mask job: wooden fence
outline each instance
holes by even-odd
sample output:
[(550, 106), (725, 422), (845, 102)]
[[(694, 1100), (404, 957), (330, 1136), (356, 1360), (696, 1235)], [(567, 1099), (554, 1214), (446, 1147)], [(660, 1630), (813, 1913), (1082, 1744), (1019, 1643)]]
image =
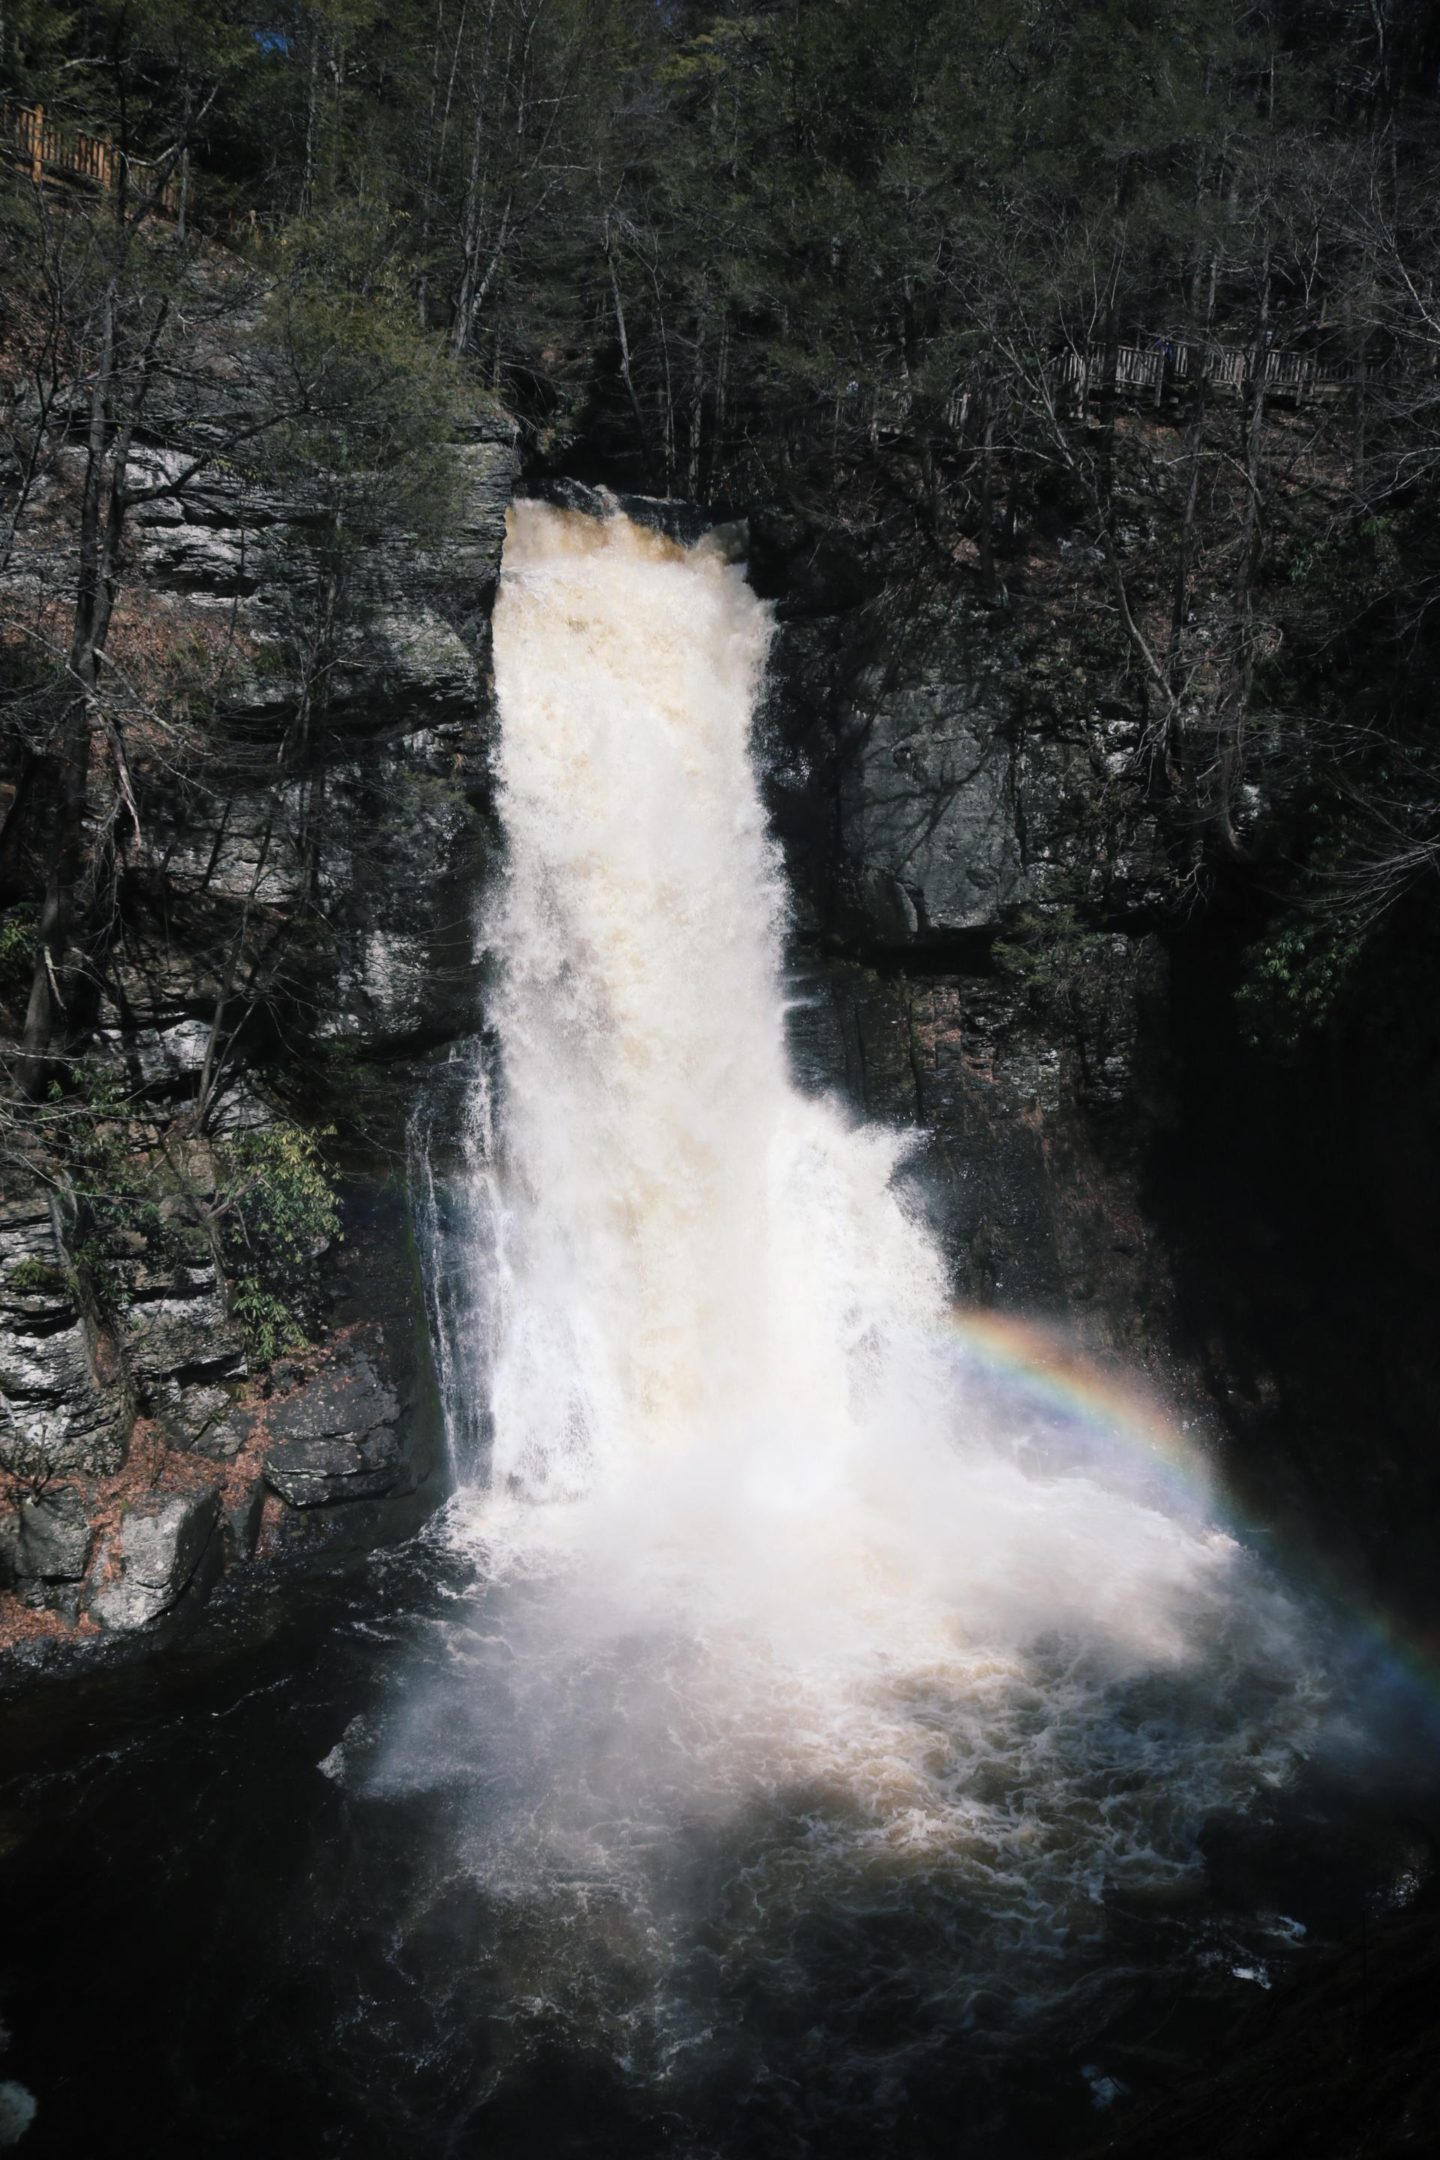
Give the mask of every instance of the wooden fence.
[[(43, 105), (32, 106), (0, 100), (0, 145), (8, 159), (38, 185), (58, 179), (86, 183), (112, 193), (125, 176), (131, 189), (154, 189), (156, 167), (149, 161), (128, 157), (108, 140), (47, 120)], [(182, 183), (179, 170), (170, 172), (159, 188), (155, 206), (169, 217), (179, 214)]]
[[(1124, 343), (1110, 348), (1096, 341), (1083, 352), (1071, 349), (1055, 365), (1062, 388), (1082, 404), (1092, 391), (1108, 387), (1142, 392), (1159, 405), (1169, 390), (1173, 395), (1204, 382), (1217, 389), (1241, 389), (1255, 377), (1254, 348), (1158, 338), (1147, 344)], [(1299, 401), (1308, 397), (1339, 394), (1356, 380), (1354, 363), (1332, 361), (1311, 354), (1271, 349), (1263, 353), (1263, 382), (1267, 392)]]

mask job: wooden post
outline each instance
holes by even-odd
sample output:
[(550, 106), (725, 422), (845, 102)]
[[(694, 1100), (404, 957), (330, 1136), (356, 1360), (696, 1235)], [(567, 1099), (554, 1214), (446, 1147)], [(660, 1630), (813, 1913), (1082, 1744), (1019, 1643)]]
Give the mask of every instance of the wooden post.
[(38, 186), (43, 181), (44, 106), (37, 104), (31, 114), (32, 135), (31, 142), (31, 181)]

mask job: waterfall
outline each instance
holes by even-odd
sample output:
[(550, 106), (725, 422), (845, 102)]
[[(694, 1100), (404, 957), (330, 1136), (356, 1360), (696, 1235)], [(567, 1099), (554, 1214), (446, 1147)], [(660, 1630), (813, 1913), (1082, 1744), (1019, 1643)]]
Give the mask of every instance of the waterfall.
[[(451, 1513), (504, 1617), (478, 1619), (458, 1668), (505, 1695), (506, 1803), (488, 1801), (491, 1878), (565, 1886), (603, 1874), (652, 1931), (662, 1891), (647, 1859), (720, 1814), (737, 1819), (789, 1792), (824, 1793), (797, 1876), (783, 1841), (753, 1866), (761, 1933), (813, 1892), (864, 1899), (881, 1860), (967, 1901), (976, 1985), (992, 1986), (1003, 1962), (1094, 1924), (1108, 1885), (1183, 1881), (1205, 1813), (1283, 1784), (1313, 1733), (1317, 1700), (1294, 1607), (1216, 1518), (1196, 1459), (1177, 1480), (1132, 1433), (1068, 1421), (969, 1362), (952, 1324), (944, 1260), (902, 1177), (907, 1142), (797, 1088), (787, 1063), (782, 965), (786, 896), (751, 754), (751, 719), (770, 637), (769, 613), (715, 544), (684, 548), (633, 523), (520, 502), (512, 509), (495, 624), (499, 798), (508, 858), (485, 913), (500, 1061), (479, 1251), (493, 1352), (488, 1389), (489, 1466)], [(420, 1708), (387, 1777), (455, 1752), (456, 1701)]]
[(507, 1303), (494, 1393), (495, 1477), (533, 1496), (572, 1492), (662, 1456), (725, 1461), (728, 1477), (801, 1498), (830, 1485), (864, 1443), (900, 1327), (939, 1323), (946, 1302), (940, 1258), (891, 1188), (899, 1148), (894, 1136), (849, 1131), (834, 1111), (799, 1094), (787, 1075), (781, 965), (784, 893), (749, 754), (750, 721), (769, 635), (768, 614), (736, 569), (705, 544), (688, 551), (619, 517), (607, 521), (523, 503), (514, 512), (496, 624), (496, 674), (502, 720), (499, 779), (511, 863), (491, 931), (503, 965), (496, 1020), (503, 1048)]

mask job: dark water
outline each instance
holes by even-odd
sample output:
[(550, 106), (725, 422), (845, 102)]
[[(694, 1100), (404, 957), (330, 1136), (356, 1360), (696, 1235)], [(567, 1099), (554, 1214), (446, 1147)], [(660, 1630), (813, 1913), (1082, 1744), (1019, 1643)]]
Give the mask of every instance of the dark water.
[[(1181, 1896), (1109, 1902), (1101, 1928), (1048, 1956), (1032, 1987), (958, 1985), (972, 1970), (983, 1917), (950, 1875), (885, 1876), (836, 1896), (813, 1859), (818, 1825), (833, 1798), (782, 1790), (735, 1812), (681, 1817), (681, 1835), (597, 1868), (592, 1848), (528, 1845), (517, 1820), (545, 1805), (545, 1778), (574, 1775), (575, 1752), (547, 1763), (511, 1673), (516, 1589), (476, 1585), (472, 1563), (426, 1540), (350, 1576), (228, 1591), (190, 1643), (139, 1667), (24, 1690), (0, 1709), (6, 1766), (0, 1789), (0, 2014), (13, 2036), (0, 2068), (36, 2098), (22, 2153), (452, 2155), (971, 2155), (990, 2160), (1078, 2154), (1154, 2095), (1181, 2090), (1217, 2056), (1237, 2012), (1322, 1940), (1405, 1898), (1430, 1865), (1428, 1834), (1411, 1804), (1373, 1799), (1373, 1766), (1318, 1765), (1287, 1795), (1196, 1828), (1208, 1863)], [(554, 1723), (596, 1750), (615, 1745), (616, 1694), (599, 1690), (603, 1710), (557, 1702)], [(794, 1888), (781, 1922), (756, 1913), (757, 1886), (788, 1879)], [(456, 1637), (483, 1653), (456, 1665)]]

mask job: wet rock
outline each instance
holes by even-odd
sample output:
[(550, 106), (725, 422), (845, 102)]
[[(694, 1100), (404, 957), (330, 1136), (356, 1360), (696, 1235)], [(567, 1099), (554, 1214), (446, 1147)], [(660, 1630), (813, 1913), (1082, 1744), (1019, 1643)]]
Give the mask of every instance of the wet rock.
[(396, 1394), (380, 1377), (368, 1353), (352, 1350), (271, 1411), (267, 1424), (271, 1442), (265, 1458), (265, 1476), (271, 1487), (294, 1508), (311, 1508), (386, 1495), (399, 1489), (408, 1469), (396, 1425), (401, 1410)]
[(358, 1714), (349, 1721), (340, 1738), (316, 1766), (321, 1775), (338, 1785), (345, 1786), (358, 1770), (363, 1770), (368, 1760), (374, 1756), (381, 1742), (382, 1734), (376, 1723)]
[(278, 1444), (266, 1454), (265, 1475), (272, 1488), (293, 1507), (308, 1508), (379, 1497), (396, 1490), (402, 1467), (401, 1450), (393, 1434), (383, 1430), (360, 1441), (333, 1439), (298, 1439)]
[(393, 1422), (399, 1413), (395, 1393), (380, 1377), (368, 1351), (340, 1350), (326, 1367), (293, 1396), (276, 1405), (269, 1414), (268, 1431), (278, 1440), (299, 1440), (365, 1433)]
[(861, 872), (860, 891), (865, 913), (872, 930), (883, 942), (902, 944), (917, 937), (922, 926), (915, 897), (890, 870), (869, 863)]
[(660, 533), (682, 546), (691, 547), (715, 531), (722, 533), (722, 547), (739, 538), (745, 521), (732, 521), (722, 526), (715, 515), (700, 504), (673, 498), (661, 498), (597, 487), (565, 476), (528, 480), (519, 492), (560, 509), (603, 519), (622, 513), (633, 522)]
[(226, 1497), (221, 1510), (227, 1559), (246, 1559), (254, 1553), (260, 1533), (267, 1490), (264, 1481), (257, 1481), (254, 1485), (241, 1491), (237, 1498)]
[(126, 1515), (116, 1535), (103, 1550), (98, 1571), (100, 1582), (91, 1599), (90, 1611), (105, 1627), (118, 1631), (137, 1628), (153, 1621), (175, 1604), (200, 1568), (220, 1516), (219, 1487), (210, 1486), (189, 1492), (151, 1496)]
[(1346, 1914), (1365, 1908), (1375, 1915), (1404, 1909), (1419, 1898), (1436, 1873), (1436, 1840), (1429, 1828), (1418, 1820), (1362, 1810), (1299, 1816), (1278, 1803), (1272, 1815), (1214, 1819), (1202, 1826), (1198, 1840), (1209, 1880), (1216, 1893), (1231, 1905), (1272, 1906), (1299, 1917), (1307, 1927), (1323, 1932), (1339, 1930)]

